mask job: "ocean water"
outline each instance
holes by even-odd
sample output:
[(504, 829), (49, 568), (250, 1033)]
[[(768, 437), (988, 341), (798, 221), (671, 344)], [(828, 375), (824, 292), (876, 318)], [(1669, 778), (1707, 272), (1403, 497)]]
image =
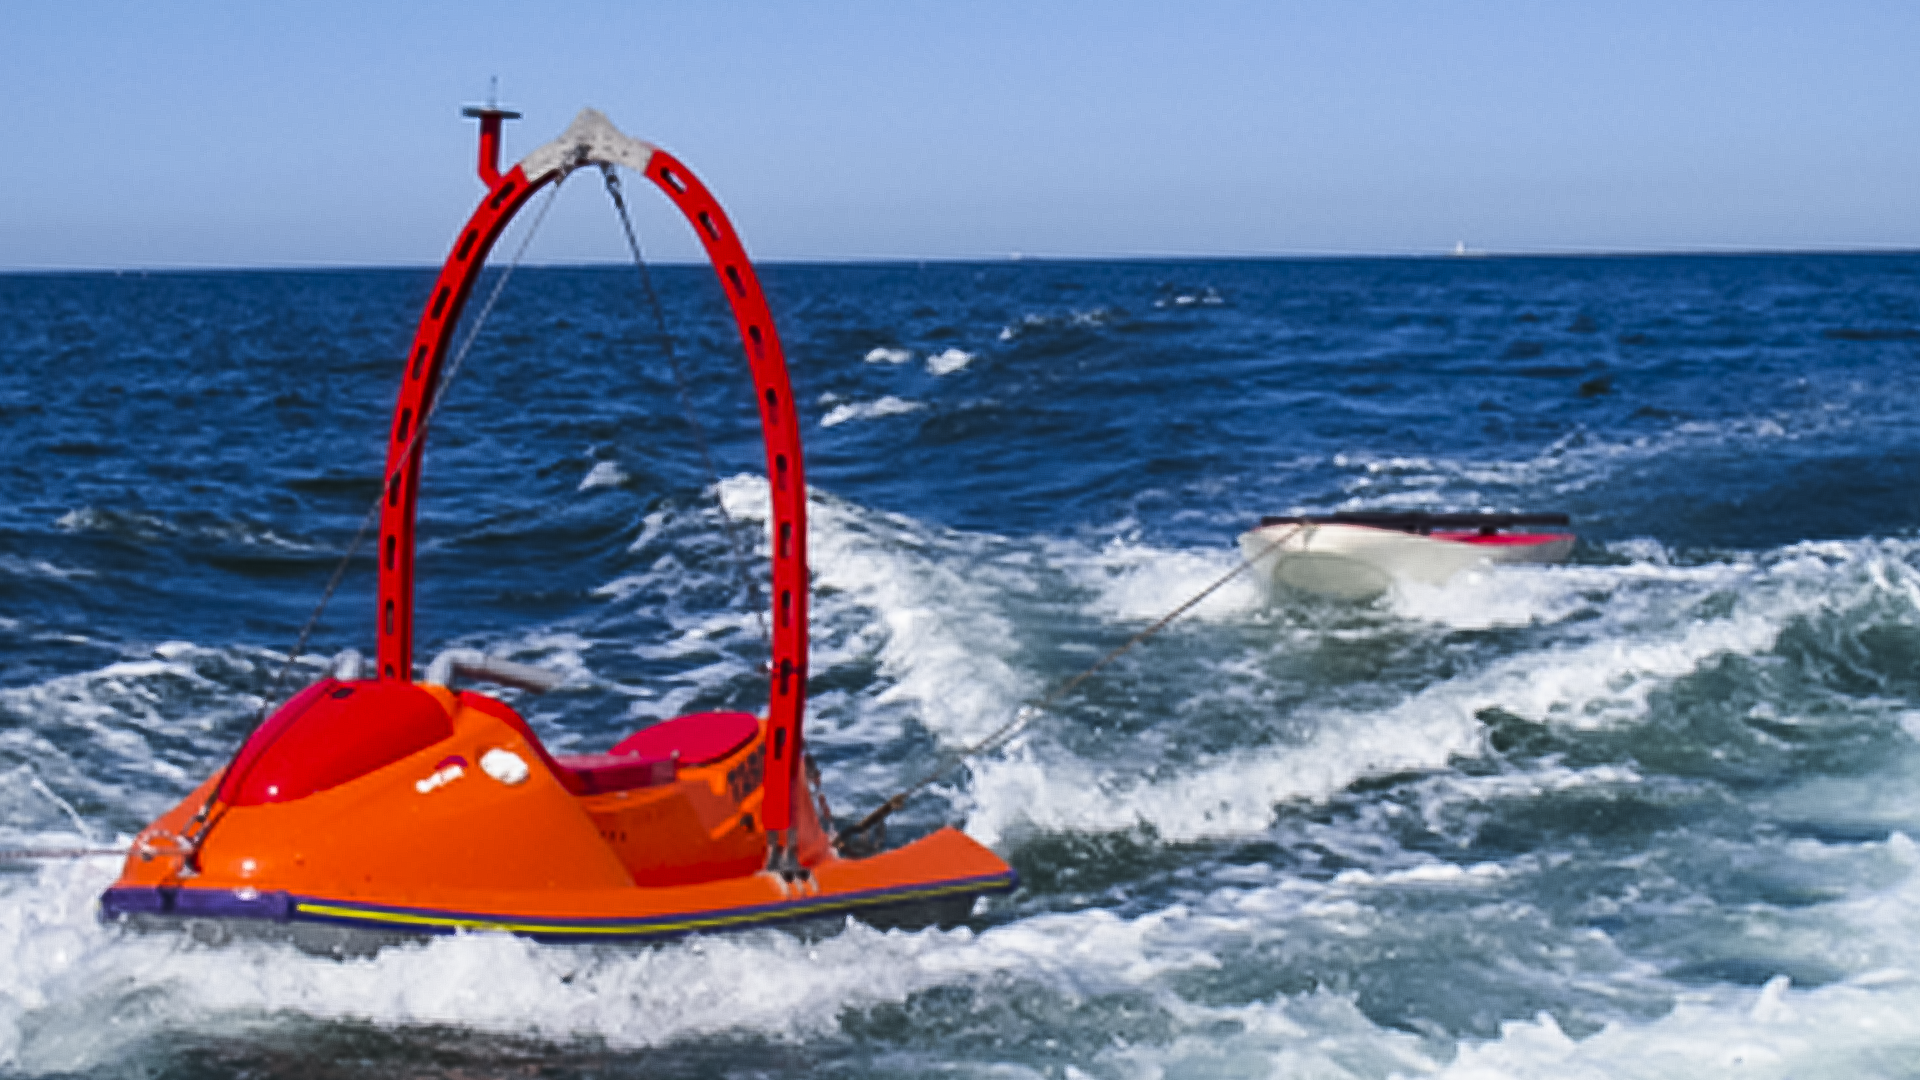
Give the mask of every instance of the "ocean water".
[[(1265, 594), (1241, 579), (896, 818), (895, 838), (954, 822), (1011, 860), (1024, 884), (956, 928), (883, 933), (856, 924), (810, 941), (771, 931), (640, 948), (553, 947), (479, 934), (334, 961), (259, 942), (218, 948), (100, 926), (93, 909), (115, 860), (0, 864), (0, 1076), (1694, 1077), (1920, 1076), (1920, 317), (1920, 256), (1759, 256), (781, 266), (763, 270), (807, 422), (816, 620), (810, 731), (834, 809), (855, 815), (1234, 566), (1233, 538), (1262, 514), (1361, 508), (1566, 510), (1582, 538), (1569, 566), (1493, 570), (1355, 607)], [(426, 270), (0, 276), (0, 848), (122, 842), (221, 763), (243, 733), (375, 490), (402, 354), (432, 277)], [(630, 268), (521, 269), (452, 388), (429, 442), (420, 564), (420, 654), (465, 644), (568, 671), (568, 689), (520, 703), (552, 746), (586, 752), (665, 715), (764, 702), (761, 638), (718, 513), (765, 520), (749, 388), (717, 290), (704, 267), (656, 271), (719, 475), (707, 475)], [(372, 563), (360, 557), (295, 670), (372, 640)]]

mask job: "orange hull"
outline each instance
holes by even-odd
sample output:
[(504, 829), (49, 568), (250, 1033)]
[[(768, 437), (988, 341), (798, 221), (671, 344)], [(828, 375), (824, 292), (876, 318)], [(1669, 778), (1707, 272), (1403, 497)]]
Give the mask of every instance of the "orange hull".
[[(409, 688), (445, 716), (449, 734), (324, 790), (276, 801), (314, 771), (308, 743), (363, 720), (364, 709), (384, 706), (371, 720), (393, 729), (391, 693), (375, 700), (377, 684), (324, 681), (289, 703), (290, 722), (261, 732), (279, 741), (203, 786), (138, 836), (120, 878), (102, 899), (106, 915), (140, 922), (244, 919), (351, 927), (391, 936), (498, 930), (549, 940), (645, 939), (847, 915), (881, 918), (919, 909), (963, 912), (975, 897), (1013, 888), (1015, 873), (990, 851), (951, 828), (883, 854), (855, 860), (835, 855), (807, 794), (798, 804), (798, 872), (766, 873), (767, 838), (754, 824), (763, 797), (764, 723), (752, 724), (745, 740), (711, 760), (680, 766), (673, 756), (552, 758), (515, 714), (494, 699), (432, 686)], [(742, 715), (715, 714), (665, 722), (647, 733), (693, 743)], [(191, 867), (180, 839), (217, 784), (220, 796)], [(643, 786), (582, 792), (607, 776), (644, 781)], [(480, 767), (505, 761), (508, 754), (526, 770)], [(370, 699), (359, 713), (351, 707), (357, 690)]]

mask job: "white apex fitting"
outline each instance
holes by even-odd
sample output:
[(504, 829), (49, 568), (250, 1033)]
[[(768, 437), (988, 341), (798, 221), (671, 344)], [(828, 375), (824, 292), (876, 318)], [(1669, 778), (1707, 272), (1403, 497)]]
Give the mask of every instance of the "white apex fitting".
[(557, 170), (569, 172), (587, 164), (620, 165), (643, 174), (656, 146), (628, 136), (618, 130), (604, 114), (594, 108), (584, 108), (560, 136), (529, 153), (518, 164), (530, 182)]

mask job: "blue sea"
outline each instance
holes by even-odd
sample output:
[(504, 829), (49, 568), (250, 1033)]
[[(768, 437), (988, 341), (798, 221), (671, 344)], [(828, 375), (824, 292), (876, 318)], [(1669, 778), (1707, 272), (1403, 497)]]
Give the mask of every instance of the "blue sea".
[[(1043, 714), (1011, 745), (959, 768), (894, 819), (895, 841), (951, 822), (1009, 859), (1023, 884), (953, 928), (883, 932), (855, 923), (810, 939), (773, 930), (644, 947), (561, 947), (477, 934), (334, 960), (259, 941), (216, 946), (100, 925), (94, 900), (118, 871), (114, 858), (0, 863), (0, 1075), (132, 1077), (1649, 1077), (1920, 1077), (1920, 343), (1920, 255), (774, 265), (762, 268), (807, 426), (815, 606), (809, 732), (835, 813), (859, 815), (949, 750), (972, 742), (1236, 565), (1235, 537), (1265, 514), (1381, 509), (1566, 511), (1581, 539), (1569, 565), (1490, 569), (1357, 605), (1268, 593), (1243, 575)], [(378, 487), (388, 415), (431, 270), (0, 275), (0, 848), (120, 844), (222, 764), (245, 734)], [(726, 520), (742, 523), (762, 575), (766, 499), (749, 384), (716, 282), (703, 266), (654, 271), (704, 435), (691, 426), (631, 266), (519, 269), (450, 388), (426, 449), (418, 659), (460, 644), (566, 672), (565, 689), (515, 700), (553, 748), (591, 752), (660, 717), (765, 703), (758, 612), (729, 553)], [(373, 649), (372, 558), (362, 550), (292, 670), (298, 685), (340, 648)]]

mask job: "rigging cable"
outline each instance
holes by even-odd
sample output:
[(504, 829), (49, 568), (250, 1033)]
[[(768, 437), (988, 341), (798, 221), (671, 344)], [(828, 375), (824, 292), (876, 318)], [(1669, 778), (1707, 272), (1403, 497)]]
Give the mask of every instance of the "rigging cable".
[(568, 174), (562, 173), (526, 232), (513, 258), (500, 274), (434, 391), (420, 420), (399, 454), (395, 474), (384, 476), (381, 485), (382, 496), (377, 494), (345, 553), (337, 564), (324, 592), (282, 665), (263, 706), (262, 719), (276, 700), (285, 679), (342, 580), (346, 570), (378, 516), (385, 491), (410, 457), (416, 444), (423, 438), (472, 347), (556, 198)]
[(609, 196), (617, 212), (644, 292), (654, 317), (657, 335), (670, 364), (683, 416), (693, 433), (700, 456), (714, 491), (714, 498), (732, 556), (734, 572), (746, 592), (749, 604), (753, 609), (763, 644), (770, 658), (772, 653), (770, 634), (758, 589), (746, 567), (747, 557), (738, 535), (735, 521), (727, 510), (720, 492), (720, 480), (704, 429), (693, 407), (690, 384), (680, 359), (625, 202), (621, 182), (614, 165), (599, 163)]
[[(441, 377), (420, 418), (397, 458), (394, 473), (383, 475), (380, 490), (334, 570), (327, 586), (280, 668), (263, 701), (261, 709), (218, 776), (224, 777), (248, 742), (272, 712), (287, 677), (343, 579), (346, 572), (378, 516), (389, 484), (404, 470), (446, 396), (463, 363), (555, 201), (568, 174), (564, 171), (550, 190), (509, 263), (503, 269)], [(216, 781), (180, 838), (189, 851), (186, 859), (190, 862), (214, 823), (207, 820), (223, 784)]]
[(853, 840), (878, 829), (883, 836), (885, 820), (904, 806), (907, 800), (968, 759), (1005, 745), (1020, 731), (1105, 666), (1152, 637), (1218, 589), (1271, 554), (1310, 525), (1298, 524), (1254, 555), (1243, 558), (1238, 564), (1157, 620), (1036, 701), (1019, 707), (1009, 721), (976, 743), (949, 752), (940, 763), (884, 802), (834, 839), (835, 849), (844, 852), (859, 846)]

